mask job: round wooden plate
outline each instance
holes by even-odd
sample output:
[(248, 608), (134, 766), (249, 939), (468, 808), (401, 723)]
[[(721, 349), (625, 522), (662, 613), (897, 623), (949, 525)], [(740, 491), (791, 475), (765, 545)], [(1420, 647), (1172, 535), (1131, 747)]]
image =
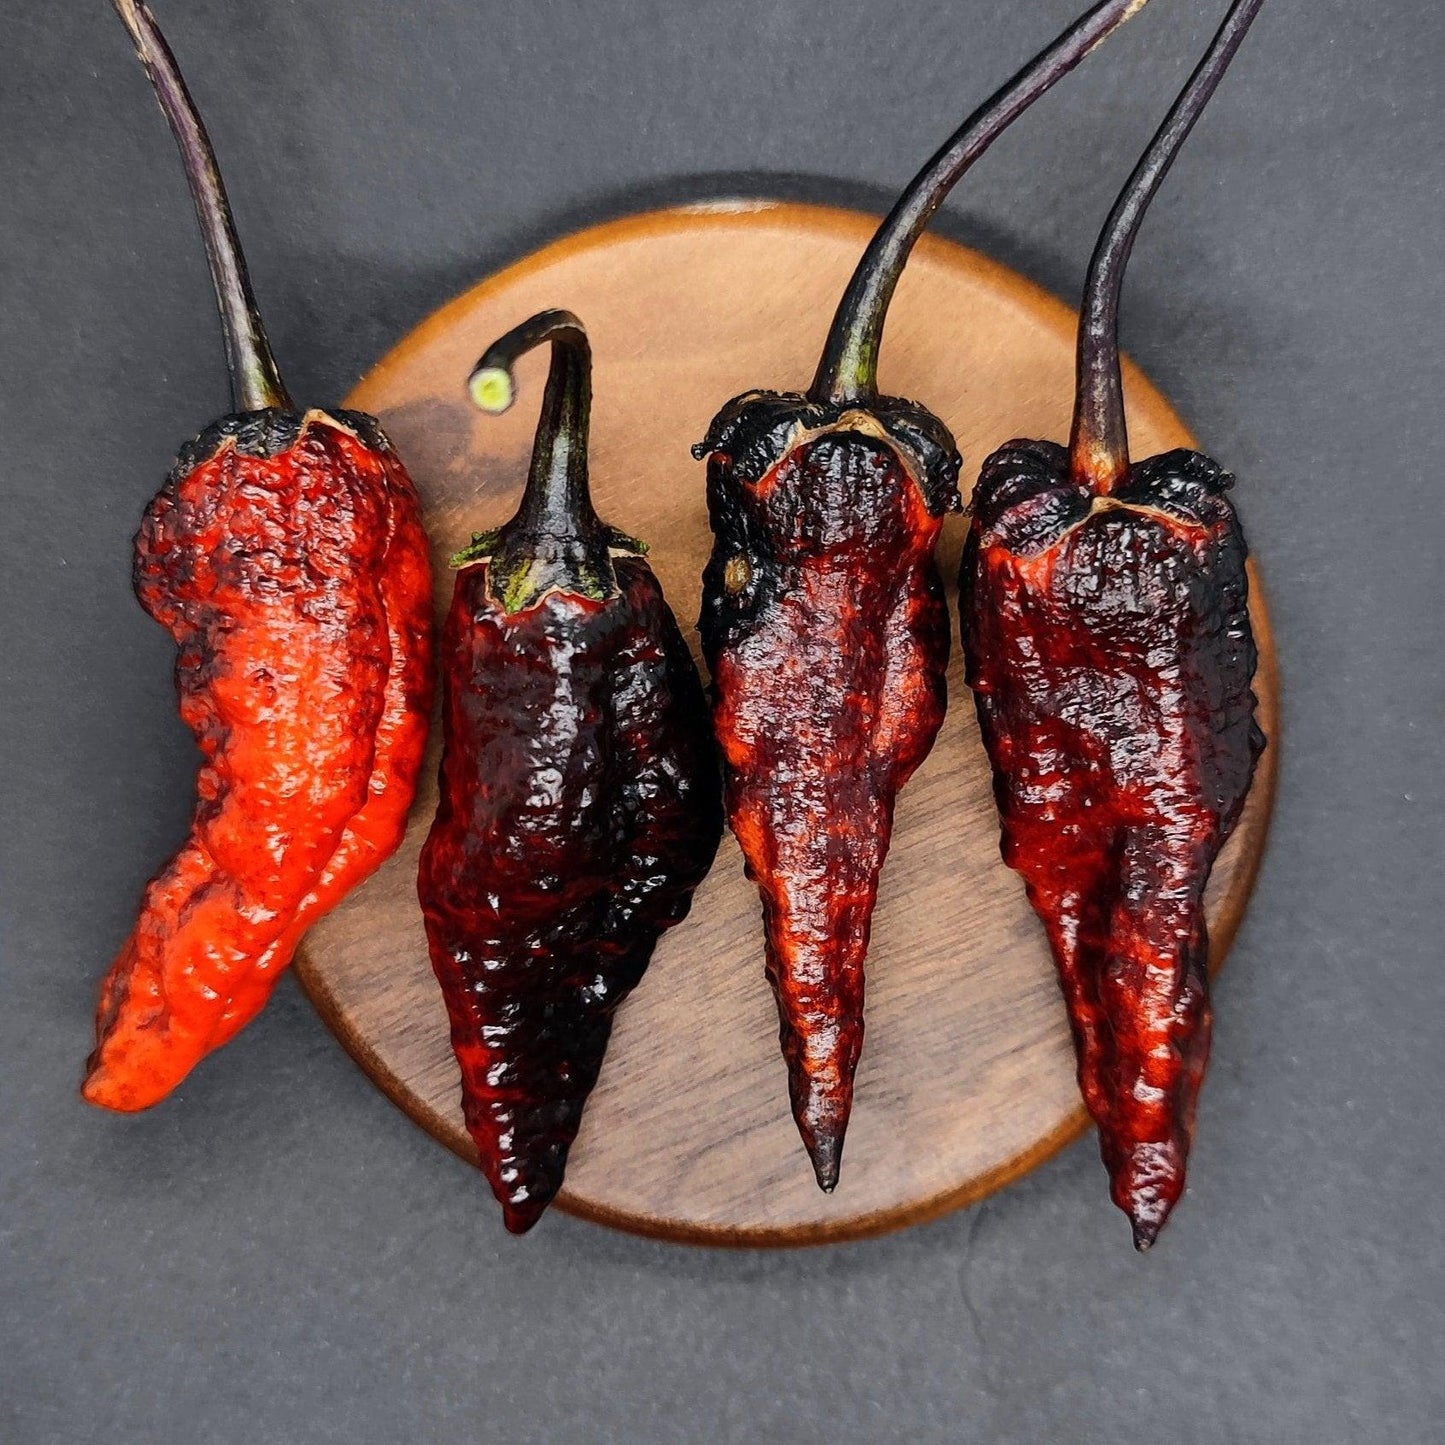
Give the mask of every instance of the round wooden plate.
[[(949, 715), (933, 753), (901, 797), (868, 960), (867, 1032), (839, 1188), (820, 1193), (790, 1117), (774, 1005), (765, 977), (758, 899), (729, 836), (685, 923), (663, 937), (645, 980), (620, 1011), (608, 1058), (575, 1146), (558, 1208), (610, 1225), (671, 1240), (739, 1245), (808, 1244), (877, 1234), (969, 1204), (1018, 1177), (1085, 1131), (1066, 1020), (1044, 937), (1015, 874), (1003, 867), (985, 757), (955, 654)], [(570, 307), (588, 324), (596, 357), (591, 475), (599, 514), (652, 544), (651, 560), (693, 645), (702, 567), (709, 547), (702, 468), (688, 453), (720, 405), (742, 389), (807, 385), (835, 302), (877, 221), (849, 210), (744, 201), (663, 210), (599, 226), (545, 247), (439, 310), (376, 366), (346, 403), (379, 414), (418, 482), (435, 553), (439, 613), (453, 588), (445, 560), (470, 534), (509, 517), (523, 481), (547, 360), (540, 352), (522, 362), (517, 405), (498, 419), (470, 406), (464, 385), (473, 359), (501, 332), (542, 307)], [(961, 246), (926, 235), (909, 265), (891, 311), (883, 357), (883, 389), (923, 400), (954, 429), (970, 477), (987, 451), (1012, 436), (1065, 437), (1072, 386), (1074, 313), (1015, 273)], [(338, 1037), (377, 1084), (433, 1136), (475, 1161), (459, 1112), (458, 1077), (414, 890), (418, 853), (436, 803), (436, 743), (403, 848), (368, 884), (312, 930), (297, 966), (304, 987)], [(1261, 722), (1271, 740), (1240, 827), (1216, 867), (1208, 902), (1215, 965), (1224, 957), (1244, 911), (1265, 841), (1278, 757), (1277, 673), (1268, 619), (1252, 573)], [(1127, 373), (1132, 441), (1139, 457), (1191, 440), (1167, 402), (1132, 365)], [(940, 559), (951, 593), (965, 526), (950, 518)]]

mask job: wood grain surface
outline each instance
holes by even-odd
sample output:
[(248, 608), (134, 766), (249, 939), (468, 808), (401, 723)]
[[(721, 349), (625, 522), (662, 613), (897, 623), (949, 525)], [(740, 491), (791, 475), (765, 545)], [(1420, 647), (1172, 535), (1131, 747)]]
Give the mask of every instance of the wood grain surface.
[[(986, 762), (957, 654), (950, 672), (951, 709), (934, 751), (901, 797), (868, 960), (867, 1030), (840, 1184), (831, 1197), (818, 1191), (789, 1113), (774, 1003), (764, 978), (759, 902), (729, 836), (685, 923), (664, 936), (645, 981), (621, 1010), (606, 1065), (587, 1112), (557, 1207), (606, 1224), (671, 1240), (732, 1245), (812, 1244), (877, 1234), (969, 1204), (1015, 1179), (1085, 1131), (1065, 1015), (1042, 931), (1000, 854)], [(444, 561), (473, 531), (504, 522), (519, 499), (547, 361), (540, 352), (520, 364), (518, 403), (501, 419), (476, 413), (464, 391), (471, 362), (502, 331), (544, 306), (570, 307), (588, 324), (596, 357), (592, 469), (596, 507), (608, 521), (651, 542), (651, 560), (695, 649), (701, 569), (709, 547), (702, 468), (688, 453), (721, 403), (745, 388), (806, 386), (837, 298), (876, 221), (857, 212), (740, 200), (655, 212), (596, 227), (548, 246), (443, 307), (381, 361), (347, 402), (380, 415), (420, 487), (436, 558), (439, 614), (453, 586)], [(923, 400), (954, 429), (970, 481), (987, 451), (1013, 436), (1066, 438), (1071, 403), (1074, 313), (1017, 274), (964, 247), (926, 235), (896, 293), (882, 358), (883, 389)], [(312, 931), (296, 964), (303, 985), (330, 1026), (372, 1079), (417, 1122), (464, 1158), (476, 1158), (461, 1122), (458, 1077), (415, 895), (416, 859), (436, 802), (436, 739), (404, 847), (372, 880)], [(1277, 664), (1257, 572), (1251, 569), (1252, 616), (1262, 658), (1256, 686), (1269, 743), (1239, 830), (1218, 863), (1208, 896), (1213, 965), (1221, 962), (1243, 915), (1265, 841), (1279, 756)], [(1140, 457), (1192, 439), (1167, 402), (1131, 364), (1126, 367), (1133, 452)], [(941, 559), (952, 605), (964, 519), (948, 519)], [(496, 1211), (478, 1175), (478, 1213)], [(1213, 1126), (1206, 1085), (1199, 1128)], [(1111, 1208), (1101, 1165), (1098, 1207)]]

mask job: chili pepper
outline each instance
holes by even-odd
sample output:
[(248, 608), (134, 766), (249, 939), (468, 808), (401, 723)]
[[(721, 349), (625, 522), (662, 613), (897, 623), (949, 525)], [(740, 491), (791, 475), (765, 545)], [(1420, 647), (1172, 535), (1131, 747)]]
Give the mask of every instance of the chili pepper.
[(823, 1190), (835, 1187), (863, 1034), (863, 969), (880, 874), (889, 847), (897, 793), (930, 751), (945, 713), (949, 623), (933, 553), (945, 513), (959, 508), (958, 455), (947, 427), (918, 403), (878, 394), (877, 361), (887, 309), (911, 249), (952, 186), (1010, 123), (1145, 2), (1113, 0), (1095, 6), (969, 118), (912, 182), (866, 249), (836, 312), (814, 381), (806, 394), (749, 391), (726, 404), (693, 454), (708, 458), (708, 500), (715, 545), (706, 568), (700, 627), (713, 681), (714, 725), (723, 750), (728, 816), (763, 902), (767, 973), (777, 1000), (794, 1117)]
[(166, 1096), (206, 1054), (225, 1043), (262, 1008), (306, 928), (377, 867), (399, 844), (419, 771), (431, 709), (431, 570), (414, 487), (375, 419), (359, 412), (298, 410), (285, 389), (263, 329), (210, 143), (171, 53), (141, 0), (115, 0), (179, 144), (205, 241), (225, 333), (235, 410), (185, 445), (135, 539), (134, 586), (142, 606), (176, 639), (179, 707), (203, 754), (190, 835), (146, 890), (138, 922), (102, 986), (95, 1051), (82, 1092), (90, 1102), (117, 1110), (142, 1110)]
[(1118, 349), (1118, 304), (1125, 266), (1145, 210), (1247, 31), (1262, 0), (1238, 0), (1118, 199), (1092, 257), (1080, 324), (1076, 407), (1070, 445), (1013, 441), (986, 460), (975, 494), (961, 577), (961, 610), (968, 669), (1002, 818), (1004, 861), (1024, 875), (1029, 898), (1048, 932), (1073, 1028), (1082, 1094), (1098, 1127), (1115, 1203), (1131, 1217), (1136, 1248), (1150, 1247), (1181, 1194), (1211, 1032), (1204, 891), (1214, 860), (1240, 816), (1264, 738), (1254, 719), (1255, 651), (1247, 609), (1246, 544), (1230, 498), (1231, 476), (1200, 453), (1180, 449), (1130, 464)]
[(603, 1061), (616, 1009), (642, 978), (660, 933), (683, 919), (715, 855), (723, 828), (717, 763), (698, 671), (639, 542), (600, 522), (590, 500), (587, 455), (591, 358), (585, 330), (570, 312), (541, 312), (499, 339), (477, 363), (470, 390), (479, 407), (496, 413), (511, 405), (516, 358), (550, 342), (552, 359), (525, 492), (517, 514), (498, 531), (478, 535), (452, 562), (459, 570), (442, 644), (444, 748), (439, 809), (421, 855), (418, 885), (434, 969), (445, 997), (461, 1076), (464, 1117), (508, 1229), (519, 1234), (533, 1226), (562, 1184), (567, 1156)]

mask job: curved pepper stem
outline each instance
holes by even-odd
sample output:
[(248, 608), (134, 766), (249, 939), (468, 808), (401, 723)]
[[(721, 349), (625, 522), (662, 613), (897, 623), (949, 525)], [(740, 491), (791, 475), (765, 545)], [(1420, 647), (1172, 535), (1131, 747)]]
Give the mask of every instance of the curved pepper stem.
[(1078, 340), (1075, 408), (1070, 443), (1070, 462), (1073, 481), (1101, 495), (1108, 494), (1129, 472), (1129, 450), (1118, 342), (1118, 312), (1125, 270), (1143, 217), (1183, 144), (1218, 85), (1264, 0), (1235, 0), (1213, 41), (1116, 200), (1092, 255), (1084, 291)]
[(489, 591), (509, 615), (534, 606), (552, 591), (602, 601), (619, 593), (611, 558), (614, 552), (641, 554), (646, 548), (600, 521), (591, 502), (587, 453), (591, 397), (591, 351), (585, 328), (575, 314), (553, 309), (533, 316), (494, 342), (474, 366), (467, 386), (477, 407), (494, 415), (508, 410), (515, 396), (514, 366), (519, 356), (547, 342), (553, 351), (526, 485), (517, 515), (495, 532), (476, 534), (471, 544), (452, 557), (453, 568), (491, 561)]
[(954, 185), (1012, 121), (1082, 61), (1115, 30), (1145, 6), (1148, 0), (1103, 0), (1083, 16), (970, 116), (911, 182), (873, 238), (857, 266), (835, 314), (809, 395), (813, 401), (841, 404), (868, 403), (877, 396), (877, 365), (887, 310), (912, 248)]
[(208, 135), (185, 85), (179, 67), (156, 22), (143, 0), (112, 0), (130, 35), (180, 150), (204, 242), (223, 325), (234, 411), (247, 412), (271, 408), (296, 409), (282, 380), (260, 317), (225, 190)]

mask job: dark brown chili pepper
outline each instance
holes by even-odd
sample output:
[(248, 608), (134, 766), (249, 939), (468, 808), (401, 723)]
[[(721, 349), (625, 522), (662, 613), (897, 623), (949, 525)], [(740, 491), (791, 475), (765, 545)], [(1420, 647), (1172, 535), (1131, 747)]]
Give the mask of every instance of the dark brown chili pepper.
[(945, 713), (949, 623), (933, 554), (945, 513), (959, 507), (956, 445), (944, 424), (918, 403), (878, 395), (877, 362), (886, 313), (909, 252), (952, 186), (1007, 126), (1145, 2), (1112, 0), (1094, 7), (966, 121), (909, 186), (868, 247), (837, 309), (814, 381), (808, 393), (748, 392), (726, 404), (693, 454), (709, 457), (708, 499), (715, 546), (705, 572), (701, 630), (713, 678), (715, 728), (723, 749), (728, 815), (763, 901), (767, 973), (777, 998), (793, 1113), (822, 1189), (835, 1187), (863, 1033), (863, 970), (880, 873), (890, 844), (896, 795), (930, 750)]
[(1092, 257), (1080, 325), (1076, 409), (1070, 446), (1013, 441), (986, 460), (975, 494), (961, 577), (961, 611), (968, 668), (1003, 823), (1003, 856), (1025, 878), (1030, 901), (1047, 927), (1074, 1031), (1082, 1093), (1098, 1128), (1115, 1202), (1131, 1217), (1136, 1248), (1149, 1248), (1183, 1191), (1197, 1097), (1207, 1061), (1211, 1028), (1204, 891), (1215, 858), (1239, 818), (1264, 739), (1254, 720), (1255, 651), (1247, 609), (1246, 544), (1226, 491), (1233, 479), (1210, 458), (1181, 449), (1130, 465), (1117, 340), (1118, 303), (1125, 265), (1145, 210), (1255, 17), (1262, 0), (1236, 0), (1210, 48), (1118, 199)]
[(536, 345), (551, 343), (552, 360), (524, 496), (514, 519), (458, 554), (454, 601), (443, 633), (444, 733), (440, 805), (422, 853), (418, 882), (433, 965), (446, 1000), (461, 1077), (465, 1120), (509, 1229), (520, 1234), (534, 1224), (562, 1184), (567, 1155), (603, 1060), (616, 1008), (641, 979), (660, 933), (687, 916), (693, 891), (710, 868), (723, 829), (717, 762), (697, 669), (640, 544), (600, 522), (590, 500), (587, 459), (591, 353), (581, 322), (565, 311), (538, 314), (494, 343), (473, 372), (472, 396), (487, 411), (510, 405), (514, 361)]
[(222, 317), (236, 410), (185, 445), (163, 488), (147, 509), (136, 543), (134, 582), (142, 606), (171, 633), (179, 648), (176, 675), (181, 711), (203, 754), (190, 836), (146, 890), (139, 921), (104, 982), (84, 1097), (116, 1110), (141, 1110), (165, 1097), (203, 1056), (226, 1042), (262, 1008), (305, 930), (398, 847), (429, 728), (431, 682), (431, 588), (429, 559), (413, 484), (373, 418), (357, 412), (298, 411), (283, 385), (261, 323), (209, 140), (153, 17), (139, 0), (115, 0), (179, 144), (204, 237)]

